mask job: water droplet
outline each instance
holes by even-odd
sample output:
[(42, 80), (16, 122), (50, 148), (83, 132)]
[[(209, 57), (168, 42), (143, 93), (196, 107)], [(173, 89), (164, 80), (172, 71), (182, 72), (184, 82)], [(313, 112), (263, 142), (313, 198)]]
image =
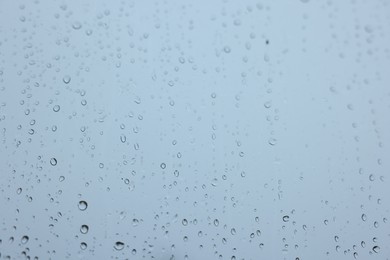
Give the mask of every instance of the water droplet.
[(50, 163), (52, 166), (56, 166), (57, 164), (57, 159), (56, 158), (52, 158), (50, 159)]
[(89, 230), (89, 229), (88, 225), (82, 225), (80, 228), (80, 232), (83, 234), (87, 234)]
[(21, 239), (21, 243), (24, 244), (25, 244), (29, 241), (29, 237), (27, 236), (23, 236)]
[(215, 224), (213, 225), (217, 227), (219, 224), (219, 220), (217, 219), (215, 219), (213, 223)]
[(282, 217), (283, 222), (288, 222), (289, 221), (289, 217), (290, 216), (286, 215)]
[(229, 46), (225, 46), (223, 50), (224, 50), (225, 53), (230, 53), (231, 51), (230, 47)]
[(134, 227), (137, 226), (138, 226), (139, 222), (139, 220), (135, 218), (133, 219), (133, 223), (132, 223)]
[(123, 249), (124, 247), (124, 243), (120, 241), (117, 241), (114, 246), (114, 249), (119, 251)]
[(73, 29), (78, 30), (82, 28), (82, 24), (79, 22), (77, 21), (73, 23), (72, 26)]
[(78, 206), (78, 207), (81, 211), (85, 211), (87, 209), (88, 205), (86, 201), (79, 201)]
[(378, 253), (379, 253), (380, 249), (380, 247), (379, 246), (375, 246), (372, 248), (373, 252)]
[(83, 242), (81, 242), (80, 247), (82, 250), (88, 249), (87, 248), (87, 243)]
[(264, 107), (266, 108), (270, 108), (272, 105), (271, 101), (268, 101), (264, 103)]
[(60, 106), (59, 105), (55, 105), (53, 108), (54, 113), (55, 112), (58, 112), (60, 110)]
[(379, 224), (376, 220), (374, 223), (374, 227), (377, 228), (379, 227)]
[(367, 220), (367, 218), (366, 214), (362, 214), (361, 217), (362, 220), (365, 221)]
[(269, 144), (273, 146), (276, 145), (277, 141), (275, 138), (270, 138), (268, 141)]
[(63, 78), (63, 81), (65, 84), (69, 84), (71, 80), (71, 77), (69, 75), (65, 75)]
[(188, 223), (187, 219), (183, 219), (182, 222), (183, 226), (187, 226), (188, 224)]
[(165, 169), (166, 168), (166, 164), (165, 163), (161, 163), (160, 165), (161, 169)]

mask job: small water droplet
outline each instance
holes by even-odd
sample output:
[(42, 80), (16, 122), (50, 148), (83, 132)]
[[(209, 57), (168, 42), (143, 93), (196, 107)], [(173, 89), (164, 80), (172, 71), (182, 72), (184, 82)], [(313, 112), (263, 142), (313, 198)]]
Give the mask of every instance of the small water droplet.
[(21, 243), (24, 244), (25, 244), (29, 241), (29, 237), (27, 236), (23, 236), (21, 239)]
[(225, 53), (230, 53), (231, 52), (231, 48), (229, 46), (225, 46), (223, 50), (224, 50)]
[(87, 234), (89, 230), (89, 229), (88, 225), (82, 225), (80, 228), (80, 232), (83, 234)]
[(71, 77), (69, 75), (65, 75), (63, 78), (63, 81), (65, 84), (69, 84), (71, 80)]
[(81, 211), (85, 211), (87, 209), (88, 205), (86, 201), (79, 201), (78, 206), (78, 207)]
[(380, 247), (379, 246), (375, 246), (372, 248), (373, 252), (378, 253), (379, 253), (380, 249)]
[(114, 249), (119, 251), (123, 249), (124, 247), (124, 243), (120, 241), (117, 241), (114, 246)]
[(133, 223), (132, 223), (134, 227), (138, 226), (139, 222), (139, 220), (135, 218), (133, 219)]
[(73, 23), (72, 26), (73, 29), (78, 30), (82, 28), (82, 24), (79, 22), (77, 21)]
[(55, 112), (58, 112), (60, 110), (60, 106), (59, 105), (55, 105), (53, 108), (54, 113)]
[(56, 158), (52, 158), (50, 159), (50, 163), (52, 166), (56, 166), (57, 164), (57, 159)]
[(270, 108), (272, 105), (271, 101), (268, 101), (264, 103), (264, 107), (266, 108)]
[(87, 243), (83, 242), (81, 242), (80, 247), (82, 250), (88, 249), (87, 248)]
[(269, 144), (273, 146), (276, 145), (277, 141), (275, 138), (270, 138), (268, 141)]

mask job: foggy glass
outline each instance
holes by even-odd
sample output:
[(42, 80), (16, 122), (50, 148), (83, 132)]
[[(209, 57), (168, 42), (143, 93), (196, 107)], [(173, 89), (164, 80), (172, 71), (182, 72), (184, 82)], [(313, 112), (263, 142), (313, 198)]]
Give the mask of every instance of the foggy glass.
[(241, 1), (225, 0), (83, 1), (1, 0), (0, 5), (0, 259), (205, 259), (252, 260), (265, 259), (390, 259), (390, 187), (390, 2), (386, 0), (305, 0)]

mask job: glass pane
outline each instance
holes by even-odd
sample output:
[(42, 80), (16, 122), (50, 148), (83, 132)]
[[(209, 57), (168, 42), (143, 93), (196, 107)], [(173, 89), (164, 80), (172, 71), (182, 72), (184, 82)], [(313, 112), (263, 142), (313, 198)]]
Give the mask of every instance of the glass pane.
[(246, 259), (390, 259), (389, 199), (390, 149), (390, 2), (385, 0), (362, 0), (220, 1), (159, 0), (151, 1), (49, 1), (3, 0), (0, 6), (0, 259)]

